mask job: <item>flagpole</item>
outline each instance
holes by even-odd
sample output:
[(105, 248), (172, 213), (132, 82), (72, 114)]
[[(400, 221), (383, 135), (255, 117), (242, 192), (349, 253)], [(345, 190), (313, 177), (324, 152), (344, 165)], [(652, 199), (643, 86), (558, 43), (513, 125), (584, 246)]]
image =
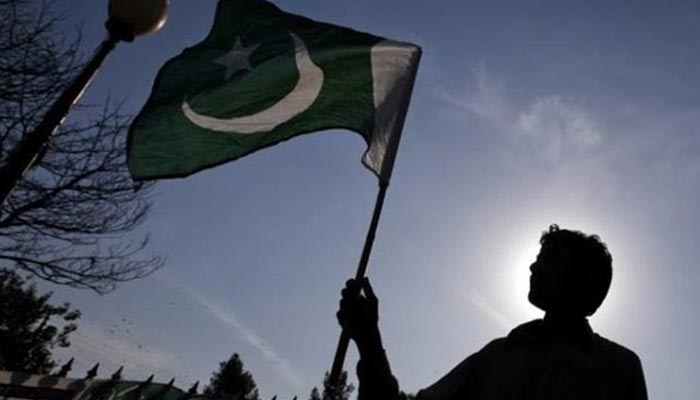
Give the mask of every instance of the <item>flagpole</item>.
[[(362, 280), (365, 276), (377, 229), (383, 206), (386, 193), (388, 186), (388, 182), (380, 181), (379, 188), (370, 225), (365, 240), (364, 246), (355, 277), (357, 281)], [(350, 342), (350, 336), (344, 329), (340, 335), (329, 378), (329, 386), (336, 387), (339, 383), (342, 372), (344, 362)]]
[[(422, 51), (419, 47), (411, 45), (408, 65), (409, 69), (406, 79), (403, 95), (398, 112), (399, 116), (396, 120), (387, 144), (387, 151), (384, 157), (378, 176), (379, 188), (370, 225), (366, 236), (363, 250), (354, 280), (359, 281), (365, 277), (368, 264), (384, 202), (386, 192), (388, 188), (400, 142), (403, 127), (408, 109)], [(329, 385), (336, 388), (339, 384), (344, 362), (351, 338), (344, 329), (340, 336), (329, 378)]]

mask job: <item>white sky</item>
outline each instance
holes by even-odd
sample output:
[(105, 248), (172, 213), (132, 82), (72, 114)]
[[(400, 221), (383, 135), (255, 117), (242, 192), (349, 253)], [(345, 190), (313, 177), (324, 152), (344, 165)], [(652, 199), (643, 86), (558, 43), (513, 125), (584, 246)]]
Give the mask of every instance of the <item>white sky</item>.
[[(600, 235), (613, 253), (615, 273), (610, 297), (591, 322), (597, 332), (636, 351), (642, 359), (651, 398), (696, 400), (700, 391), (695, 369), (700, 362), (698, 337), (700, 290), (699, 248), (700, 118), (700, 6), (697, 2), (451, 1), (434, 2), (285, 0), (277, 2), (282, 8), (314, 18), (422, 45), (424, 57), (369, 271), (380, 299), (381, 328), (394, 371), (406, 391), (415, 391), (433, 382), (461, 360), (518, 323), (540, 315), (526, 303), (527, 268), (536, 251), (539, 234), (551, 223)], [(97, 361), (108, 370), (124, 363), (127, 377), (144, 379), (153, 371), (160, 382), (175, 377), (182, 388), (199, 379), (205, 383), (221, 361), (238, 351), (259, 385), (263, 398), (305, 398), (330, 366), (339, 331), (334, 316), (341, 286), (355, 271), (376, 191), (376, 179), (358, 163), (365, 144), (357, 134), (334, 131), (305, 136), (190, 178), (158, 183), (153, 210), (143, 229), (153, 236), (149, 251), (167, 255), (167, 266), (147, 279), (126, 284), (107, 296), (55, 287), (56, 299), (71, 301), (85, 313), (68, 355), (78, 359), (77, 375)], [(119, 47), (90, 90), (87, 101), (127, 97), (127, 108), (136, 113), (144, 102), (159, 66), (186, 47), (202, 39), (211, 25), (215, 1), (174, 2), (168, 24), (160, 33)], [(68, 25), (84, 23), (86, 52), (101, 40), (105, 4), (91, 0), (60, 0), (57, 5), (69, 11)], [(354, 350), (346, 364), (354, 377)]]

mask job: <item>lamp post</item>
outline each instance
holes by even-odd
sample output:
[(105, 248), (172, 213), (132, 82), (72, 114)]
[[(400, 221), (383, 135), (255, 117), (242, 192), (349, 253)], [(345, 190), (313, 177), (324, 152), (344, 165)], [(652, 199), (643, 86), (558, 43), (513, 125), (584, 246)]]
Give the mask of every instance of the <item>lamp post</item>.
[(42, 156), (54, 132), (67, 116), (73, 104), (78, 101), (108, 55), (120, 41), (132, 42), (136, 37), (157, 31), (163, 26), (166, 20), (170, 0), (109, 0), (109, 17), (106, 23), (107, 37), (99, 46), (84, 68), (56, 100), (35, 129), (24, 137), (9, 154), (5, 163), (0, 170), (0, 205), (4, 204), (14, 188), (22, 177)]

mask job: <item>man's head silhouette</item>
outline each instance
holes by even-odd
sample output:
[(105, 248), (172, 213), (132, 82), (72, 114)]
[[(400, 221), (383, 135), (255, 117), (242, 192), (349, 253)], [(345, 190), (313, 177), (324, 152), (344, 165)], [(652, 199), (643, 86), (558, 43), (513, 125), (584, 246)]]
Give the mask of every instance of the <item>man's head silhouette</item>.
[(605, 244), (595, 235), (587, 235), (579, 231), (561, 229), (556, 225), (552, 225), (540, 237), (541, 250), (536, 260), (530, 267), (531, 271), (529, 301), (534, 305), (549, 314), (567, 317), (583, 317), (592, 315), (602, 303), (610, 286), (612, 275), (612, 258)]

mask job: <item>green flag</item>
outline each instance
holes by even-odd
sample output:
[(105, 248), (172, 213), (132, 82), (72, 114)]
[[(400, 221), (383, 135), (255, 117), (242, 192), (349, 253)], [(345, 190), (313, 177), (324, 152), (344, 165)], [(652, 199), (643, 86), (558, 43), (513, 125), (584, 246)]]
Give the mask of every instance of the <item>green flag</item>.
[(316, 21), (284, 12), (272, 4), (262, 0), (220, 0), (213, 27), (204, 41), (184, 51), (164, 65), (158, 75), (151, 95), (131, 127), (129, 135), (128, 162), (133, 177), (139, 179), (181, 177), (246, 155), (304, 133), (333, 128), (349, 129), (362, 135), (369, 145), (362, 162), (387, 184), (389, 180), (421, 52), (419, 47)]

